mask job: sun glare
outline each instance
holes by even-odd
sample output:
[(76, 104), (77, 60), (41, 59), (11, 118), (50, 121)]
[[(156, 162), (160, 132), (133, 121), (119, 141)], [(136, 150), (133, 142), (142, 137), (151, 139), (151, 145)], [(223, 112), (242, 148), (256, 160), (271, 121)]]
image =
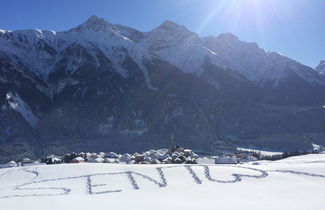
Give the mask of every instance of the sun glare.
[(290, 18), (295, 11), (295, 5), (285, 0), (281, 1), (277, 0), (272, 1), (258, 0), (220, 0), (218, 1), (207, 1), (206, 10), (206, 14), (197, 28), (198, 33), (204, 33), (205, 29), (209, 28), (214, 27), (214, 24), (218, 23), (218, 26), (228, 31), (239, 35), (243, 33), (254, 32), (259, 39), (262, 39), (267, 32), (267, 28), (273, 27), (274, 25), (282, 23), (282, 20)]

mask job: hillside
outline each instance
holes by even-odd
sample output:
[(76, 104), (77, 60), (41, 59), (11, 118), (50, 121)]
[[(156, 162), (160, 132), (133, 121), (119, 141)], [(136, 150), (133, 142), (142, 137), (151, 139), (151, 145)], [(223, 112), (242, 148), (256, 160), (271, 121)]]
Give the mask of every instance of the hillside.
[(255, 44), (241, 41), (234, 35), (228, 33), (217, 36), (202, 37), (182, 26), (168, 20), (150, 32), (143, 32), (124, 26), (113, 23), (93, 15), (85, 22), (69, 30), (60, 32), (34, 29), (13, 31), (0, 30), (0, 163), (27, 156), (32, 157), (55, 153), (62, 153), (76, 151), (102, 151), (133, 152), (170, 146), (170, 136), (174, 134), (176, 144), (195, 150), (214, 152), (223, 147), (245, 146), (280, 151), (311, 150), (313, 143), (325, 146), (325, 113), (323, 108), (325, 99), (325, 77), (311, 68), (278, 53), (265, 51)]

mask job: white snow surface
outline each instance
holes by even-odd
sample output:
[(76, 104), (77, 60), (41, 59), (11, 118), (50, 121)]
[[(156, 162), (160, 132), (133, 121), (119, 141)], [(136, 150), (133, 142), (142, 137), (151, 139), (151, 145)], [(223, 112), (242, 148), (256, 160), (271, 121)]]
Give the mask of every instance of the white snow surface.
[(269, 151), (254, 149), (246, 148), (242, 148), (238, 147), (237, 149), (240, 151), (255, 152), (260, 152), (262, 156), (263, 155), (266, 156), (279, 155), (283, 154), (283, 152), (279, 152)]
[(319, 210), (324, 210), (325, 180), (325, 154), (314, 154), (312, 155), (299, 156), (272, 162), (268, 161), (263, 161), (238, 165), (216, 165), (212, 164), (200, 165), (138, 165), (91, 163), (29, 166), (0, 169), (0, 202), (2, 210), (22, 210), (26, 209), (41, 210), (54, 210), (61, 209), (78, 210), (101, 209), (106, 208), (118, 210), (139, 209), (143, 210), (150, 209), (162, 210), (171, 209), (201, 210), (214, 209), (234, 210), (241, 209), (262, 210), (287, 209), (304, 210), (308, 209)]

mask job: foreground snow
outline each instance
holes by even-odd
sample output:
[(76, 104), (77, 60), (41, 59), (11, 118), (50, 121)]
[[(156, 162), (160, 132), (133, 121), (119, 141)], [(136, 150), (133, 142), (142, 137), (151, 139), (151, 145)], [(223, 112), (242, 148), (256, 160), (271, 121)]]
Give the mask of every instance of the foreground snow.
[(323, 199), (325, 194), (325, 154), (294, 157), (273, 162), (263, 161), (239, 165), (133, 165), (92, 163), (50, 165), (46, 165), (0, 169), (0, 204), (2, 210), (50, 210), (67, 209), (71, 210), (108, 209), (188, 209), (272, 209), (303, 209), (324, 210), (324, 204)]

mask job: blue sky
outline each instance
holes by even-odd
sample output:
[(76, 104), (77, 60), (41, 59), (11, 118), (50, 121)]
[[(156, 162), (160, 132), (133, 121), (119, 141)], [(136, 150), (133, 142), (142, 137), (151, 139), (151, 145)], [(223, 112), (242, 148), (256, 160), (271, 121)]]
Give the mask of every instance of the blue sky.
[(93, 14), (104, 18), (113, 23), (118, 23), (136, 28), (142, 31), (148, 31), (158, 26), (165, 20), (172, 20), (203, 36), (208, 35), (218, 35), (225, 32), (230, 32), (236, 35), (242, 40), (256, 43), (267, 51), (277, 51), (304, 64), (314, 67), (318, 64), (320, 60), (325, 60), (325, 0), (54, 0), (0, 0), (0, 28), (11, 30), (33, 28), (55, 30), (61, 31), (66, 30), (83, 22)]

